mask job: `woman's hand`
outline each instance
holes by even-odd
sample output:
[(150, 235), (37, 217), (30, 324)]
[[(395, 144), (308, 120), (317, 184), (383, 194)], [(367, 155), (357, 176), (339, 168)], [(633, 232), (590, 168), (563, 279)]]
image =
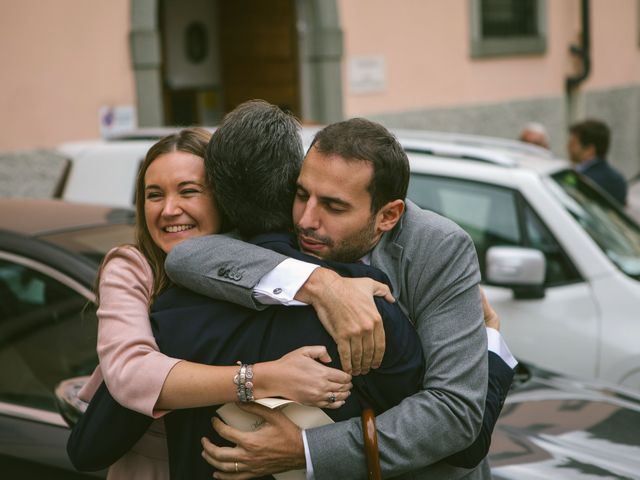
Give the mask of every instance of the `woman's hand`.
[(306, 346), (293, 351), (285, 355), (276, 361), (261, 363), (254, 366), (254, 385), (257, 390), (259, 382), (261, 388), (255, 392), (257, 398), (268, 396), (280, 396), (306, 405), (324, 408), (338, 408), (344, 404), (352, 389), (351, 376), (343, 371), (322, 365), (331, 361), (325, 346)]

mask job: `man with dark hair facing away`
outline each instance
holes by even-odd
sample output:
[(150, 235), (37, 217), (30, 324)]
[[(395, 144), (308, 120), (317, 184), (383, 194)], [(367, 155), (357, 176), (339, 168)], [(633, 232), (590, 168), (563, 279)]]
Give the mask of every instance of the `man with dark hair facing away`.
[(576, 171), (591, 180), (622, 206), (626, 206), (627, 184), (622, 174), (610, 165), (606, 158), (610, 142), (610, 129), (603, 121), (589, 119), (570, 125), (568, 147), (569, 157)]

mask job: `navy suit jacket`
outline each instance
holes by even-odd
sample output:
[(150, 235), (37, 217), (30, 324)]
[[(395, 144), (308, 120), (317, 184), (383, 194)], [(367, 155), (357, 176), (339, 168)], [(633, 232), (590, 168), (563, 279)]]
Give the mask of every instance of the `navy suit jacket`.
[[(198, 362), (232, 366), (238, 358), (247, 363), (276, 359), (301, 345), (325, 344), (334, 360), (333, 366), (338, 367), (336, 345), (321, 326), (311, 307), (271, 307), (261, 312), (246, 309), (225, 302), (215, 301), (175, 286), (159, 297), (153, 307), (152, 324), (160, 349), (166, 354)], [(354, 377), (354, 392), (341, 409), (325, 411), (336, 421), (358, 415), (364, 405), (370, 406), (378, 413), (394, 405), (419, 388), (423, 372), (422, 353), (417, 335), (398, 307), (377, 298), (376, 303), (383, 317), (387, 341), (386, 352), (382, 367), (366, 376)], [(67, 448), (72, 463), (80, 470), (93, 471), (106, 468), (132, 447), (148, 427), (153, 419), (119, 406), (102, 383), (86, 412), (72, 431)], [(200, 457), (199, 437), (207, 436), (223, 444), (209, 425), (215, 407), (198, 409), (178, 410), (165, 417), (173, 479), (207, 475), (209, 479), (213, 470)], [(513, 371), (496, 355), (489, 351), (489, 386), (481, 435), (469, 448), (446, 459), (452, 464), (470, 468), (478, 464), (488, 452), (492, 432), (513, 377)], [(383, 273), (363, 265), (347, 265), (320, 261), (297, 252), (290, 236), (266, 235), (258, 238), (256, 243), (294, 257), (332, 267), (344, 276), (370, 276), (381, 281), (387, 281)]]
[[(273, 306), (257, 311), (223, 301), (214, 300), (179, 287), (171, 287), (157, 299), (152, 308), (151, 321), (156, 340), (161, 351), (170, 356), (195, 362), (216, 365), (234, 365), (238, 360), (247, 363), (275, 360), (294, 349), (307, 345), (325, 345), (332, 359), (330, 366), (340, 368), (336, 344), (320, 323), (313, 306), (297, 307)], [(386, 351), (381, 366), (370, 373), (353, 379), (354, 389), (341, 408), (324, 410), (333, 420), (338, 421), (358, 416), (367, 405), (377, 414), (394, 406), (403, 399), (419, 390), (424, 372), (424, 363), (420, 341), (412, 325), (397, 306), (376, 298), (376, 304), (383, 320), (386, 336)], [(165, 417), (171, 475), (173, 479), (211, 478), (214, 468), (202, 460), (200, 438), (206, 436), (219, 445), (230, 445), (213, 430), (210, 420), (217, 406), (192, 409), (176, 410)], [(328, 263), (301, 253), (296, 249), (291, 235), (269, 234), (256, 237), (254, 243), (275, 250), (288, 256), (332, 267), (344, 276), (357, 277), (368, 276), (380, 281), (387, 281), (385, 274), (365, 265)]]
[(594, 182), (622, 205), (626, 205), (627, 187), (626, 181), (622, 175), (607, 162), (601, 159), (597, 159), (597, 161), (587, 167), (582, 174), (590, 179)]

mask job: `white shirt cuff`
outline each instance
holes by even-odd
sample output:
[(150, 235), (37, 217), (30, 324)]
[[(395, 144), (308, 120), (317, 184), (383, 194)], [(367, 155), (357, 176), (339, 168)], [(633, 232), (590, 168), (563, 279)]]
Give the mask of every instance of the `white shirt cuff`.
[(515, 368), (518, 363), (511, 353), (506, 343), (498, 330), (492, 328), (486, 327), (488, 343), (488, 350), (493, 352), (500, 356), (505, 363), (511, 368)]
[(306, 480), (314, 480), (314, 476), (313, 467), (311, 460), (309, 448), (307, 443), (306, 432), (305, 430), (302, 430), (302, 435), (305, 454), (306, 470)]
[(318, 266), (291, 258), (287, 258), (272, 270), (262, 277), (253, 290), (253, 296), (256, 301), (264, 305), (274, 305), (301, 306), (306, 304), (294, 299), (298, 291)]

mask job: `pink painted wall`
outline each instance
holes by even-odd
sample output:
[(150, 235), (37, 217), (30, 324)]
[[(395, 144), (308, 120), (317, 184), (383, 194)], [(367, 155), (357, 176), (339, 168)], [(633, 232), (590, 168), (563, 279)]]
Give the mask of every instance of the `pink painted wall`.
[(640, 46), (639, 42), (640, 22), (640, 15), (638, 11), (640, 3), (636, 0), (592, 0), (592, 33), (592, 48), (594, 60), (592, 75), (587, 84), (588, 89), (598, 89), (621, 85), (640, 84)]
[[(405, 0), (391, 4), (385, 0), (338, 0), (339, 16), (345, 37), (343, 83), (345, 116), (428, 108), (499, 102), (507, 100), (564, 95), (564, 79), (572, 69), (572, 59), (568, 53), (569, 44), (576, 40), (580, 29), (580, 5), (578, 0), (547, 0), (547, 51), (543, 54), (472, 59), (470, 55), (470, 2), (461, 0)], [(614, 9), (611, 0), (592, 0), (593, 74), (584, 85), (584, 89), (599, 89), (640, 83), (640, 50), (638, 46), (638, 2), (634, 0), (616, 0)], [(348, 62), (351, 57), (362, 55), (382, 55), (386, 61), (387, 86), (385, 92), (359, 95), (349, 93)]]
[(0, 81), (0, 151), (48, 147), (63, 141), (97, 137), (99, 133), (98, 111), (100, 106), (135, 104), (135, 87), (129, 52), (128, 36), (130, 28), (129, 0), (57, 0), (53, 1), (31, 0), (15, 0), (3, 3), (3, 11), (0, 17), (0, 64), (2, 68)]

